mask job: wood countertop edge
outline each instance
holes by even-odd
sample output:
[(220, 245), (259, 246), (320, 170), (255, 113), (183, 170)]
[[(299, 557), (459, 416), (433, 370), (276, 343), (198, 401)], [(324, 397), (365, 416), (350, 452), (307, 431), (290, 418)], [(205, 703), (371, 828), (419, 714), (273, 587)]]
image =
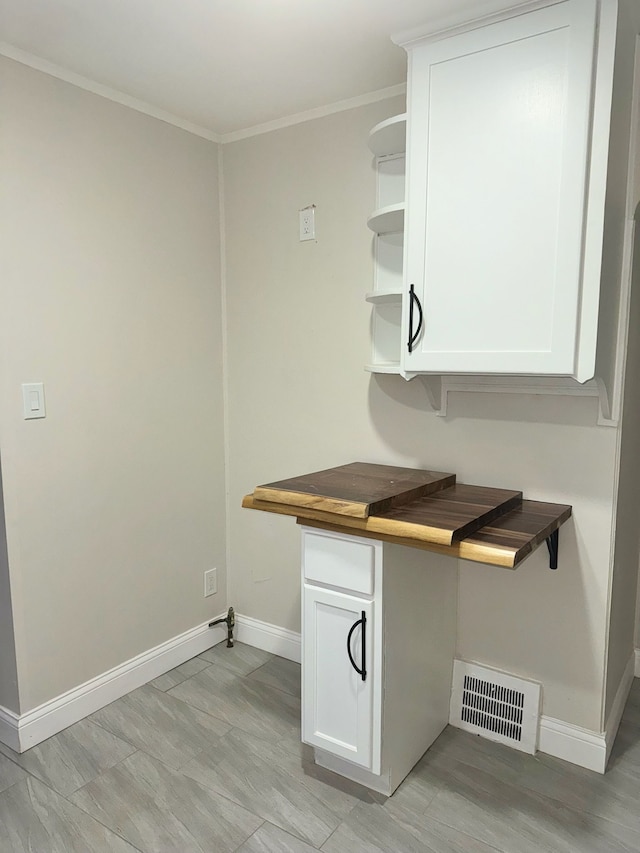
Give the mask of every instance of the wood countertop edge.
[(295, 506), (259, 500), (252, 494), (243, 497), (242, 507), (297, 517), (303, 520), (320, 522), (333, 525), (349, 531), (361, 531), (371, 536), (375, 534), (384, 534), (396, 539), (400, 536), (410, 542), (427, 542), (444, 546), (450, 546), (452, 539), (452, 531), (422, 524), (417, 524), (376, 516), (361, 518), (341, 515), (337, 518), (335, 513), (326, 512), (313, 507)]
[(419, 549), (447, 556), (500, 567), (514, 569), (516, 564), (517, 550), (507, 547), (486, 545), (481, 543), (473, 544), (465, 542), (456, 542), (449, 546), (385, 533), (347, 528), (341, 524), (307, 519), (298, 517), (297, 524), (335, 532), (339, 532)]
[(369, 504), (362, 502), (329, 497), (321, 495), (262, 487), (257, 487), (254, 491), (253, 496), (256, 501), (281, 504), (320, 511), (363, 519), (369, 515)]
[(259, 485), (254, 488), (253, 495), (256, 500), (294, 505), (300, 507), (312, 507), (316, 510), (358, 518), (382, 515), (391, 508), (401, 506), (421, 497), (430, 496), (454, 486), (456, 482), (456, 474), (422, 469), (414, 469), (368, 463), (355, 462), (338, 467), (279, 481)]
[(570, 518), (572, 514), (572, 507), (567, 505), (560, 515), (559, 515), (517, 552), (515, 563), (516, 566), (537, 549), (537, 547), (553, 533), (560, 528), (562, 524)]
[[(528, 542), (518, 548), (510, 548), (506, 546), (494, 545), (482, 542), (473, 537), (483, 531), (480, 530), (459, 544), (467, 547), (463, 550), (469, 549), (470, 554), (481, 549), (483, 553), (488, 553), (489, 549), (496, 549), (500, 551), (507, 551), (513, 554), (513, 562), (511, 567), (516, 568), (527, 557), (532, 553), (554, 532), (559, 529), (561, 525), (572, 516), (572, 507), (568, 505), (555, 505), (564, 507), (561, 513), (546, 526), (536, 534), (531, 536)], [(525, 512), (529, 504), (534, 502), (523, 501), (523, 508)], [(461, 553), (461, 558), (475, 560), (476, 558), (471, 556), (467, 557)], [(482, 562), (493, 562), (490, 560), (482, 560)], [(491, 528), (491, 523), (486, 527)]]
[[(479, 563), (514, 569), (571, 516), (572, 506), (562, 505), (563, 511), (525, 544), (519, 547), (482, 542), (475, 538), (482, 530), (461, 541), (453, 542), (448, 532), (422, 525), (407, 524), (393, 520), (374, 517), (360, 519), (349, 516), (338, 516), (313, 509), (256, 500), (252, 493), (243, 498), (242, 507), (296, 517), (297, 524), (374, 539), (429, 551), (452, 557)], [(407, 531), (420, 533), (419, 536), (401, 535)], [(524, 501), (524, 508), (530, 502)], [(501, 535), (498, 528), (495, 535)], [(490, 522), (486, 527), (491, 528)]]

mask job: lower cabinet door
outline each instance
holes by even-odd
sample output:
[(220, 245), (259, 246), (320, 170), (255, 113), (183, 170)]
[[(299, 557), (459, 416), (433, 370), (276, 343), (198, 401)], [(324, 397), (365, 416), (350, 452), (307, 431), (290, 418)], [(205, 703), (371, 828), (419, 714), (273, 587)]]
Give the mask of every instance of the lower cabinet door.
[(373, 738), (380, 735), (374, 732), (373, 695), (374, 672), (376, 678), (378, 667), (374, 657), (374, 632), (379, 627), (374, 624), (373, 602), (355, 596), (304, 584), (302, 740), (307, 743), (371, 770), (373, 755)]

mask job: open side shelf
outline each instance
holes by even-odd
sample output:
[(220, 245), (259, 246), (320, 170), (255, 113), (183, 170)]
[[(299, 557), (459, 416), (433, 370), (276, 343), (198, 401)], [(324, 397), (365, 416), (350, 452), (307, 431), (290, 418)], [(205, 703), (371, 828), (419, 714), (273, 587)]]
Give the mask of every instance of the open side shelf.
[(405, 207), (404, 203), (399, 203), (380, 208), (373, 212), (367, 221), (367, 224), (370, 230), (377, 234), (384, 234), (398, 232), (402, 232), (404, 228), (404, 221)]
[(406, 152), (406, 113), (385, 120), (376, 125), (370, 132), (369, 137), (369, 147), (373, 154), (379, 157)]
[(374, 289), (364, 297), (371, 306), (371, 355), (365, 369), (372, 373), (400, 374), (400, 345), (404, 283), (403, 270), (406, 186), (406, 114), (385, 119), (373, 128), (369, 137), (369, 147), (376, 156), (376, 208), (368, 220), (368, 227), (376, 234), (373, 239), (374, 257)]
[(368, 372), (373, 373), (396, 375), (394, 374), (400, 374), (400, 366), (399, 362), (388, 362), (384, 363), (374, 363), (366, 364), (364, 369)]
[(385, 304), (401, 302), (402, 300), (402, 291), (399, 289), (386, 289), (388, 290), (371, 291), (366, 294), (365, 298), (367, 302), (374, 304)]

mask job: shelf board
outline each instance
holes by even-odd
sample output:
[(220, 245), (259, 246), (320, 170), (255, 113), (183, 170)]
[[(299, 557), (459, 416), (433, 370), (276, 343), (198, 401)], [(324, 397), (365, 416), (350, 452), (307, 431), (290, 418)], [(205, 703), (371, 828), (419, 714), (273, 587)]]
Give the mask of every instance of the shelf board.
[(380, 290), (368, 292), (365, 297), (367, 302), (375, 304), (380, 304), (395, 303), (402, 300), (402, 291), (399, 289), (388, 289), (386, 290)]
[(366, 364), (364, 369), (368, 372), (382, 374), (400, 374), (400, 366), (399, 362), (389, 362), (387, 363), (372, 363)]
[(372, 129), (369, 135), (369, 149), (377, 156), (382, 156), (406, 152), (406, 113), (400, 115), (392, 117), (381, 122)]
[(402, 203), (387, 206), (376, 210), (369, 218), (367, 222), (369, 229), (378, 234), (383, 234), (397, 232), (402, 232), (404, 228), (404, 221), (405, 205)]

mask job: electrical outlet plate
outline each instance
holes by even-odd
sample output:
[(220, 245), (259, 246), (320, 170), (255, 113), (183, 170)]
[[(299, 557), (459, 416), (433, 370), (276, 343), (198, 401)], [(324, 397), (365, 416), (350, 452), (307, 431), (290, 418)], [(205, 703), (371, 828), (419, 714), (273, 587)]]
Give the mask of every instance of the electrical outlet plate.
[(304, 208), (299, 211), (299, 241), (306, 241), (315, 240), (315, 205), (311, 205)]
[(204, 596), (207, 597), (217, 593), (217, 569), (215, 568), (204, 572)]

